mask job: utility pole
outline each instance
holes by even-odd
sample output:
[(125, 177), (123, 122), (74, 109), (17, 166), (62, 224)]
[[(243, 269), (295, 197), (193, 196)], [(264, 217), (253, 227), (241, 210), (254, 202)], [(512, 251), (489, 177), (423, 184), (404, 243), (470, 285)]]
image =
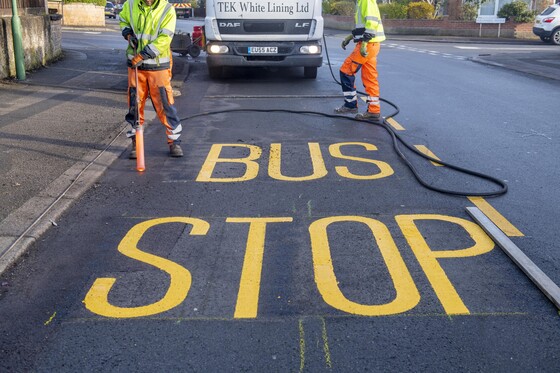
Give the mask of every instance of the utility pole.
[(18, 13), (17, 4), (17, 0), (12, 0), (12, 33), (14, 53), (16, 69), (16, 75), (18, 80), (25, 80), (26, 77), (25, 72), (25, 68), (23, 46), (22, 40), (21, 25), (20, 19)]

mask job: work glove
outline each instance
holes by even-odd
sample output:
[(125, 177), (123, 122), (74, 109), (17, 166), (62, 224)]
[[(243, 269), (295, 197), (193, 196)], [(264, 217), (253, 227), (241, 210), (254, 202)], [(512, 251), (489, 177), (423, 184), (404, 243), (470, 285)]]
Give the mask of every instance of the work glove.
[(369, 42), (373, 37), (374, 39), (375, 35), (370, 33), (367, 33), (367, 32), (363, 34), (362, 39), (364, 41)]
[(129, 34), (128, 36), (127, 34), (127, 40), (130, 46), (135, 50), (138, 48), (138, 41), (137, 37), (133, 34)]
[(122, 33), (121, 33), (125, 40), (128, 40), (130, 35), (135, 36), (134, 33), (133, 29), (129, 27), (125, 27), (122, 31)]
[(131, 62), (131, 66), (132, 68), (136, 68), (137, 67), (143, 63), (144, 57), (141, 52), (132, 58)]
[(366, 57), (368, 56), (367, 47), (368, 42), (361, 42), (360, 51), (361, 56), (365, 58)]
[(346, 47), (350, 42), (353, 38), (353, 35), (349, 35), (342, 41), (341, 45), (342, 49), (346, 50)]
[(131, 64), (133, 68), (137, 67), (142, 64), (143, 60), (154, 58), (157, 56), (151, 52), (149, 48), (146, 47), (140, 52), (136, 55), (135, 55), (131, 61)]

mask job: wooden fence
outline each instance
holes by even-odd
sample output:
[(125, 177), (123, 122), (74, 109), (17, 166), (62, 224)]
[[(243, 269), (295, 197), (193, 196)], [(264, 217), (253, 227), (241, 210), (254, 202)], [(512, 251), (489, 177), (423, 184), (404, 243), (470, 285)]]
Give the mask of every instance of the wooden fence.
[[(44, 14), (46, 11), (46, 0), (16, 0), (17, 7), (20, 15), (31, 14)], [(12, 16), (12, 0), (0, 0), (0, 16)]]

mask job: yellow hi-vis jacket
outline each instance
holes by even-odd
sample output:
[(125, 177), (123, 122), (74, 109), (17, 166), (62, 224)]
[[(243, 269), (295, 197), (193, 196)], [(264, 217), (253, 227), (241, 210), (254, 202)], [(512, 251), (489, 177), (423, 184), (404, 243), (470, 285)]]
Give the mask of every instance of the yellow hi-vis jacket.
[(380, 13), (376, 0), (357, 0), (355, 19), (356, 28), (353, 33), (355, 38), (361, 37), (360, 33), (367, 33), (373, 35), (373, 38), (368, 41), (371, 42), (380, 42), (386, 40), (385, 36)]
[[(143, 54), (148, 56), (138, 68), (142, 70), (162, 70), (170, 68), (171, 54), (170, 46), (176, 27), (176, 15), (175, 8), (165, 0), (155, 0), (151, 7), (146, 5), (143, 0), (127, 0), (124, 4), (122, 10), (119, 14), (120, 29), (131, 28), (138, 40), (138, 46), (137, 53), (144, 52)], [(126, 52), (128, 57), (129, 66), (134, 54), (133, 48), (129, 45)]]

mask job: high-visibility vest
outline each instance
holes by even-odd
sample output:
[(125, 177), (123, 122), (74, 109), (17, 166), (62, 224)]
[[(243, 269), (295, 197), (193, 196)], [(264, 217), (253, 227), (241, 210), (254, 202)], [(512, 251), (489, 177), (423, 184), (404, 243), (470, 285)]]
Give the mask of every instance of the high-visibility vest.
[(357, 30), (364, 29), (359, 31), (361, 31), (375, 36), (368, 42), (380, 42), (386, 39), (385, 36), (380, 13), (376, 0), (358, 0), (356, 7), (355, 22)]
[[(124, 3), (122, 11), (119, 14), (120, 25), (121, 31), (128, 27), (132, 29), (139, 42), (137, 52), (138, 53), (146, 47), (155, 58), (145, 59), (138, 69), (147, 70), (161, 70), (170, 68), (171, 54), (170, 46), (176, 27), (176, 17), (175, 8), (165, 0), (156, 0), (151, 6), (147, 6), (143, 0), (128, 0)], [(130, 61), (134, 56), (134, 49), (129, 45), (127, 49), (128, 60)]]

